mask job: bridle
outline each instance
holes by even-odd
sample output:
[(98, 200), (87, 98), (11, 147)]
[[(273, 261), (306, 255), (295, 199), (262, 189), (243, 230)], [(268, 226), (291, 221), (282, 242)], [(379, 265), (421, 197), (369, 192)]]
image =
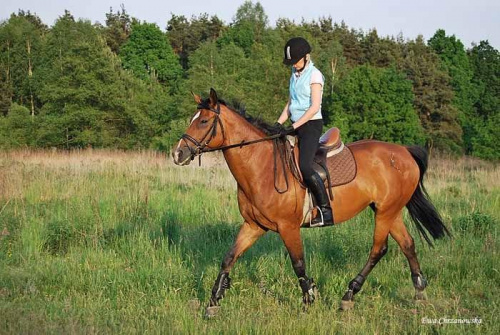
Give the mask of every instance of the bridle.
[[(229, 149), (231, 148), (240, 147), (264, 141), (275, 139), (282, 136), (278, 134), (269, 136), (260, 139), (249, 141), (241, 141), (240, 143), (222, 146), (215, 148), (207, 148), (208, 144), (214, 139), (217, 134), (217, 125), (220, 125), (223, 141), (224, 143), (225, 136), (224, 127), (220, 119), (220, 103), (218, 101), (215, 109), (214, 108), (205, 104), (198, 104), (197, 108), (198, 110), (207, 109), (216, 114), (212, 124), (201, 140), (197, 140), (189, 134), (185, 133), (181, 136), (181, 140), (183, 140), (190, 151), (192, 161), (196, 156), (200, 156), (206, 152), (210, 152)], [(188, 142), (192, 143), (194, 147), (190, 146)]]
[[(190, 152), (190, 157), (192, 161), (197, 155), (200, 159), (199, 163), (201, 166), (201, 156), (203, 153), (229, 149), (237, 147), (242, 147), (248, 145), (270, 140), (273, 140), (274, 174), (275, 189), (280, 193), (285, 193), (288, 189), (288, 178), (286, 172), (287, 155), (282, 145), (279, 145), (279, 139), (281, 135), (277, 134), (250, 141), (241, 141), (240, 143), (221, 146), (214, 148), (208, 148), (209, 143), (214, 139), (217, 134), (217, 127), (219, 124), (222, 133), (223, 143), (224, 143), (225, 136), (224, 127), (220, 119), (220, 103), (217, 102), (216, 108), (199, 103), (197, 107), (198, 110), (207, 109), (216, 114), (215, 117), (209, 129), (199, 141), (185, 132), (181, 137), (181, 141), (184, 141)], [(278, 172), (278, 165), (277, 158), (278, 154), (281, 158), (281, 164), (282, 172), (284, 176), (286, 185), (285, 189), (281, 189), (276, 185)], [(194, 147), (190, 146), (188, 142), (192, 143)]]
[[(220, 104), (218, 101), (215, 110), (213, 107), (200, 104), (197, 107), (198, 110), (204, 109), (208, 109), (216, 114), (211, 126), (199, 142), (198, 140), (186, 133), (181, 136), (181, 140), (183, 140), (190, 151), (191, 155), (191, 161), (197, 156), (205, 152), (216, 151), (211, 148), (207, 148), (208, 144), (214, 139), (217, 134), (217, 126), (219, 123), (224, 141), (225, 136), (224, 129), (222, 122), (220, 122)], [(188, 141), (192, 143), (194, 147), (190, 146), (188, 143)]]

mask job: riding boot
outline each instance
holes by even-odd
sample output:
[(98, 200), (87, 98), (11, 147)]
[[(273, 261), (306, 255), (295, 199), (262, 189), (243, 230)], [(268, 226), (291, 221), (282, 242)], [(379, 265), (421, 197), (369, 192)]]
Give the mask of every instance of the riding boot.
[(316, 203), (319, 208), (319, 210), (315, 218), (312, 219), (311, 223), (311, 227), (318, 226), (329, 226), (334, 224), (332, 211), (329, 199), (324, 183), (318, 173), (314, 173), (308, 181), (307, 185), (316, 200)]

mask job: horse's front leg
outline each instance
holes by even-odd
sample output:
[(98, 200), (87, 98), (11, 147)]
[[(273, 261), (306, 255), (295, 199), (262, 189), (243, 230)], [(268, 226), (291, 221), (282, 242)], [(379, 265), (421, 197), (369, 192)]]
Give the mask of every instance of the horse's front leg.
[(293, 268), (299, 280), (299, 284), (302, 290), (303, 296), (303, 303), (306, 305), (313, 303), (316, 297), (316, 286), (312, 278), (308, 278), (306, 274), (306, 266), (304, 258), (303, 246), (300, 234), (300, 229), (298, 226), (297, 228), (285, 229), (279, 231), (281, 237), (288, 251), (291, 258)]
[(229, 289), (230, 285), (230, 280), (229, 273), (237, 260), (246, 250), (254, 244), (257, 239), (263, 235), (266, 231), (256, 224), (245, 221), (242, 225), (233, 245), (229, 251), (226, 254), (222, 262), (220, 271), (214, 284), (211, 296), (207, 310), (207, 316), (213, 316), (218, 310), (219, 302), (223, 297), (226, 289)]

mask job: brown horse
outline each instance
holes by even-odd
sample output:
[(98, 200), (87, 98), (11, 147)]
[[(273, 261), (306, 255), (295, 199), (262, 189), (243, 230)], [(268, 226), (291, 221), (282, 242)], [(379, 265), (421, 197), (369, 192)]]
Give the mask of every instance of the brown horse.
[[(230, 286), (229, 272), (238, 258), (259, 238), (269, 230), (279, 233), (288, 251), (303, 294), (303, 303), (308, 304), (314, 301), (316, 288), (312, 279), (307, 276), (300, 230), (303, 225), (303, 206), (306, 192), (288, 169), (286, 173), (290, 184), (286, 192), (278, 192), (275, 187), (275, 172), (273, 168), (273, 144), (262, 129), (248, 122), (246, 118), (218, 99), (215, 90), (211, 89), (210, 98), (203, 100), (194, 94), (198, 109), (185, 133), (172, 152), (174, 163), (187, 166), (194, 157), (207, 151), (222, 150), (230, 170), (237, 182), (238, 202), (240, 211), (244, 221), (233, 245), (224, 257), (219, 274), (213, 287), (207, 314), (211, 313), (217, 309), (226, 289)], [(408, 232), (403, 221), (403, 208), (406, 206), (419, 231), (430, 244), (425, 228), (433, 238), (439, 238), (449, 234), (434, 206), (429, 201), (422, 182), (427, 166), (427, 153), (419, 147), (409, 147), (376, 141), (360, 141), (348, 145), (354, 155), (357, 165), (357, 176), (352, 182), (334, 188), (335, 200), (331, 202), (336, 224), (348, 220), (369, 206), (375, 211), (375, 227), (372, 247), (367, 263), (356, 277), (348, 284), (348, 288), (342, 299), (341, 309), (352, 308), (354, 295), (359, 292), (366, 278), (377, 263), (386, 253), (389, 234), (394, 238), (407, 258), (417, 299), (424, 299), (424, 290), (427, 284), (417, 260), (413, 239)]]

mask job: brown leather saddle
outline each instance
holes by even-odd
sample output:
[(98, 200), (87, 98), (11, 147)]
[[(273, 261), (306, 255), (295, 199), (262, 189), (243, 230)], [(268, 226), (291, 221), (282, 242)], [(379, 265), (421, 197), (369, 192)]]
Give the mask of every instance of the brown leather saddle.
[[(314, 170), (319, 174), (323, 181), (328, 182), (328, 190), (332, 199), (333, 197), (331, 190), (332, 187), (349, 183), (355, 178), (357, 170), (356, 162), (352, 153), (348, 146), (345, 146), (341, 138), (339, 128), (333, 127), (324, 133), (319, 140), (319, 148), (316, 153), (313, 165)], [(293, 159), (294, 173), (305, 189), (299, 166), (299, 148), (296, 144), (297, 137), (292, 137), (292, 139), (289, 138), (293, 154), (291, 155)]]

